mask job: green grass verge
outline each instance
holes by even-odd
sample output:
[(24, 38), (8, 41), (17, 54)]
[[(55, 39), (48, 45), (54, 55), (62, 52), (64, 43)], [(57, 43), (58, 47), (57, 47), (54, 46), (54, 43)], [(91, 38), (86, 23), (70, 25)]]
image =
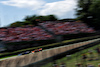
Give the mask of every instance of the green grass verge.
[[(72, 54), (70, 58), (72, 58), (68, 60), (68, 59), (69, 58), (65, 57), (61, 59), (56, 60), (56, 61), (58, 65), (59, 66), (63, 61), (65, 63), (67, 67), (75, 67), (75, 64), (78, 63), (83, 63), (81, 58), (82, 56), (82, 54), (87, 54), (88, 58), (90, 56), (88, 52), (88, 50), (93, 50), (94, 58), (94, 59), (98, 57), (98, 55), (96, 51), (94, 49), (99, 46), (100, 48), (100, 44), (99, 43), (98, 45), (88, 48), (74, 54)], [(90, 61), (88, 60), (89, 58), (86, 60), (86, 64), (89, 64), (87, 63), (94, 65), (96, 67), (98, 67), (98, 65), (100, 62), (100, 60), (96, 60)], [(49, 63), (45, 65), (41, 66), (42, 67), (52, 67), (53, 63), (52, 61), (51, 63)]]
[(0, 60), (12, 57), (16, 56), (18, 55), (11, 55), (13, 56), (8, 56), (0, 58)]

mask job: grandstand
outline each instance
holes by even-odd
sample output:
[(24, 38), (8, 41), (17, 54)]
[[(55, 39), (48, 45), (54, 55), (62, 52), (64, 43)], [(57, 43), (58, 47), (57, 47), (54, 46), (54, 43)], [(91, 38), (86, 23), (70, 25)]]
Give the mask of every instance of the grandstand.
[(57, 35), (61, 35), (72, 34), (85, 33), (92, 33), (95, 31), (91, 28), (90, 28), (85, 24), (81, 22), (59, 22), (61, 23), (57, 22), (59, 23), (55, 22), (56, 23), (52, 22), (44, 22), (46, 23), (42, 23), (38, 24), (41, 25), (46, 28), (50, 31), (55, 33)]
[(53, 38), (53, 36), (46, 32), (42, 29), (37, 26), (35, 27), (28, 27), (24, 28), (20, 27), (13, 28), (1, 29), (0, 30), (0, 39), (4, 41), (13, 42), (27, 41), (36, 40), (46, 40), (52, 38)]
[[(49, 34), (49, 33), (42, 29), (38, 26), (34, 26), (32, 27), (22, 27), (8, 28), (1, 28), (0, 31), (0, 40), (4, 41), (13, 42), (27, 41), (36, 40), (46, 40), (53, 39), (53, 35)], [(57, 35), (64, 35), (71, 34), (86, 33), (94, 33), (95, 32), (94, 29), (90, 28), (85, 24), (81, 22), (59, 22), (61, 23), (53, 22), (54, 21), (50, 22), (40, 23), (38, 24), (44, 27), (51, 32), (53, 32)]]
[[(6, 52), (7, 50), (7, 52), (12, 51), (20, 50), (22, 49), (26, 49), (32, 47), (37, 47), (45, 45), (53, 43), (57, 42), (56, 43), (60, 42), (58, 43), (60, 44), (50, 45), (44, 48), (52, 47), (65, 46), (63, 45), (67, 43), (66, 42), (62, 43), (61, 41), (63, 41), (67, 39), (71, 39), (75, 39), (79, 37), (79, 38), (82, 37), (91, 36), (93, 35), (94, 37), (84, 39), (84, 37), (82, 41), (81, 38), (79, 41), (75, 41), (75, 44), (77, 42), (85, 41), (91, 39), (89, 40), (95, 39), (100, 37), (95, 35), (99, 35), (94, 33), (96, 33), (96, 31), (94, 29), (88, 26), (84, 23), (80, 22), (65, 22), (59, 21), (61, 22), (55, 21), (45, 21), (47, 22), (38, 23), (38, 26), (30, 26), (18, 27), (14, 27), (0, 28), (0, 39), (2, 44), (3, 42), (3, 48), (5, 48), (7, 49), (2, 50)], [(19, 52), (14, 52), (14, 54), (21, 53)], [(70, 37), (69, 35), (73, 36), (74, 37)], [(84, 34), (88, 34), (84, 36), (83, 36)], [(72, 43), (74, 43), (74, 41), (72, 40)], [(78, 36), (76, 35), (81, 34)], [(8, 55), (10, 55), (9, 52)], [(1, 55), (4, 56), (6, 55)], [(13, 55), (12, 53), (11, 55)]]
[[(69, 39), (71, 38), (67, 36), (66, 38), (65, 35), (73, 34), (88, 33), (94, 33), (96, 32), (93, 28), (89, 27), (84, 23), (80, 22), (67, 22), (59, 21), (61, 22), (57, 21), (47, 21), (45, 22), (38, 23), (38, 26), (31, 26), (33, 25), (29, 26), (19, 27), (14, 27), (0, 28), (0, 40), (1, 40), (6, 44), (8, 44), (9, 42), (10, 46), (10, 48), (7, 49), (11, 50), (15, 50), (32, 47), (41, 45), (45, 45), (51, 43), (58, 42), (64, 39), (69, 38)], [(23, 44), (23, 46), (20, 46), (20, 44)], [(14, 46), (15, 45), (13, 44), (17, 44), (17, 46)], [(11, 42), (13, 45), (13, 47), (12, 45), (11, 47)], [(24, 43), (24, 42), (28, 42), (29, 43)], [(18, 45), (19, 42), (19, 47)], [(9, 45), (7, 45), (7, 46), (8, 47)], [(81, 35), (80, 37), (82, 37)]]

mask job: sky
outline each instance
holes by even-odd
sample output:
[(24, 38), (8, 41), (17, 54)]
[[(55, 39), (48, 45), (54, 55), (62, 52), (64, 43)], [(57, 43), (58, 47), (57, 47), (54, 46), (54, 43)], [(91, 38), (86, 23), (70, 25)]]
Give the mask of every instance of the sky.
[(6, 26), (16, 21), (23, 21), (26, 16), (37, 15), (43, 15), (43, 16), (52, 14), (57, 16), (59, 19), (69, 18), (73, 18), (77, 17), (75, 15), (75, 10), (77, 7), (77, 0), (0, 0), (0, 27)]

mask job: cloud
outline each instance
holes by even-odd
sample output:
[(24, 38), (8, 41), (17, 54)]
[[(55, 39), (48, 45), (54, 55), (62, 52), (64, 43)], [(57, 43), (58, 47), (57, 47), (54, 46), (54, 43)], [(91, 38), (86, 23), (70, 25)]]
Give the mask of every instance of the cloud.
[(41, 12), (38, 14), (43, 15), (54, 14), (58, 16), (63, 16), (67, 13), (75, 9), (77, 4), (75, 0), (62, 0), (64, 1), (60, 1), (51, 3), (46, 3), (43, 7), (39, 12)]
[(38, 15), (47, 15), (52, 14), (56, 15), (60, 17), (62, 17), (66, 15), (68, 14), (66, 13), (70, 13), (69, 12), (74, 10), (75, 7), (76, 9), (76, 4), (77, 4), (76, 0), (67, 0), (59, 1), (48, 3), (43, 0), (10, 0), (6, 1), (2, 1), (0, 2), (6, 5), (18, 7), (23, 8), (29, 8), (36, 11)]
[(4, 4), (5, 5), (13, 6), (21, 8), (29, 8), (33, 10), (35, 10), (40, 9), (43, 4), (45, 4), (45, 1), (39, 0), (9, 0), (7, 1), (1, 1), (0, 3)]

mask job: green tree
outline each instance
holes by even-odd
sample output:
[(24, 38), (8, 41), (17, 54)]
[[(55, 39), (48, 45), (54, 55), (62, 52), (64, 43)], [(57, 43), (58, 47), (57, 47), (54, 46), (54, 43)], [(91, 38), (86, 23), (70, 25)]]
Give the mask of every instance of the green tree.
[(56, 16), (54, 15), (48, 15), (47, 18), (48, 16), (50, 21), (54, 21), (58, 20)]
[(92, 0), (78, 0), (78, 8), (75, 10), (77, 10), (77, 14), (76, 14), (79, 20), (81, 20), (85, 23), (89, 24), (90, 26), (91, 22), (89, 21), (92, 21), (91, 18), (93, 16), (90, 12), (89, 9), (91, 5), (93, 2)]
[(24, 25), (24, 23), (19, 21), (17, 21), (15, 22), (11, 24), (10, 23), (10, 27), (19, 27)]
[(21, 22), (19, 21), (15, 22), (10, 25), (12, 27), (18, 27), (16, 26), (20, 27), (18, 26), (31, 25), (36, 25), (37, 26), (39, 22), (46, 21), (53, 21), (57, 20), (56, 16), (52, 15), (42, 16), (38, 16), (35, 15), (31, 16), (27, 16), (23, 19), (25, 20)]
[(100, 11), (99, 13), (100, 9), (100, 0), (95, 0), (93, 4), (91, 5), (89, 10), (90, 12), (93, 16), (93, 20), (92, 24), (95, 25), (95, 26), (96, 29), (100, 29)]
[(77, 12), (76, 16), (77, 15), (79, 20), (81, 20), (85, 23), (86, 23), (91, 26), (95, 28), (96, 29), (100, 29), (100, 19), (99, 21), (100, 17), (100, 12), (99, 14), (100, 8), (100, 0), (78, 0), (78, 5)]

